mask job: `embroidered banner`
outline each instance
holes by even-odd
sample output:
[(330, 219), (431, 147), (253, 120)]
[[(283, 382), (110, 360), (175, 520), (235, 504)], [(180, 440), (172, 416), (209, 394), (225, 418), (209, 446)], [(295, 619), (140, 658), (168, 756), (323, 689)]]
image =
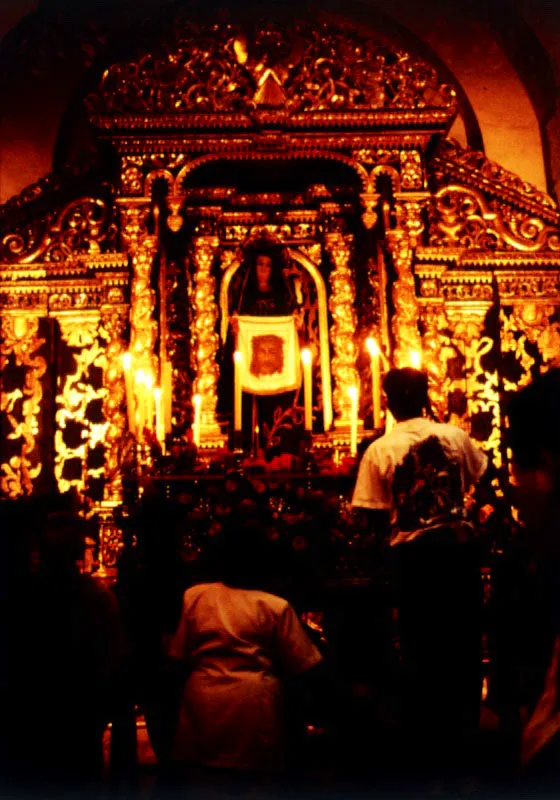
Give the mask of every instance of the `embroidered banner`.
[(238, 316), (238, 349), (242, 352), (241, 373), (241, 382), (243, 391), (259, 395), (270, 395), (297, 389), (300, 383), (299, 346), (294, 316), (270, 317)]

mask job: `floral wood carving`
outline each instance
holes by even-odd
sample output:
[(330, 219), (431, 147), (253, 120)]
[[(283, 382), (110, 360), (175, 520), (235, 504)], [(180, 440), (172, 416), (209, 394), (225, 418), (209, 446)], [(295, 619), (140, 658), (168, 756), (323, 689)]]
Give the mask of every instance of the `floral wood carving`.
[(471, 180), (480, 188), (489, 183), (498, 184), (501, 188), (515, 192), (529, 200), (540, 205), (545, 209), (556, 210), (557, 205), (553, 198), (522, 179), (518, 176), (486, 158), (482, 152), (462, 147), (455, 139), (445, 139), (440, 142), (434, 162), (436, 181), (448, 183), (450, 177), (455, 178), (459, 177)]
[(81, 254), (94, 255), (115, 248), (117, 231), (113, 215), (113, 208), (109, 199), (98, 197), (82, 197), (68, 204), (55, 216), (50, 212), (41, 220), (23, 224), (7, 231), (0, 241), (0, 262), (28, 264), (37, 260), (59, 263)]
[(179, 22), (174, 29), (174, 39), (132, 61), (113, 65), (105, 73), (97, 92), (87, 98), (89, 113), (131, 113), (240, 112), (257, 108), (285, 108), (292, 111), (455, 108), (455, 91), (450, 86), (438, 83), (436, 72), (432, 67), (402, 51), (392, 49), (377, 41), (365, 38), (347, 28), (298, 22), (291, 26), (280, 27), (270, 21), (242, 29), (233, 25), (199, 25), (189, 22)]
[(459, 247), (486, 250), (516, 250), (526, 252), (555, 251), (560, 251), (560, 237), (556, 226), (548, 225), (542, 219), (511, 208), (500, 207), (492, 201), (487, 201), (479, 191), (459, 185), (451, 185), (441, 189), (434, 195), (430, 210), (429, 244), (433, 247)]

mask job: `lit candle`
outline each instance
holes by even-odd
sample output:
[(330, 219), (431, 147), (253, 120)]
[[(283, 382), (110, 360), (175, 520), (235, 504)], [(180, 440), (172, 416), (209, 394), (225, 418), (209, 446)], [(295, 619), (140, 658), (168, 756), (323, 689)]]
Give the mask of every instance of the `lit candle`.
[(375, 339), (371, 338), (366, 338), (366, 345), (370, 355), (372, 383), (372, 388), (373, 428), (376, 430), (381, 427), (381, 389), (380, 366), (380, 349)]
[(154, 405), (154, 396), (153, 392), (154, 384), (154, 376), (150, 373), (146, 373), (145, 376), (145, 395), (144, 393), (146, 407), (145, 412), (146, 426), (151, 432), (154, 427), (154, 418), (155, 412)]
[(193, 438), (193, 442), (195, 446), (200, 447), (201, 414), (201, 405), (202, 399), (200, 394), (195, 394), (193, 397), (194, 416), (192, 430)]
[(161, 388), (156, 386), (153, 390), (154, 401), (155, 405), (156, 423), (156, 436), (161, 445), (162, 453), (165, 454), (165, 433), (163, 411), (162, 392)]
[(131, 368), (132, 364), (132, 358), (131, 353), (127, 352), (123, 354), (122, 359), (124, 372), (126, 401), (128, 422), (129, 429), (133, 434), (135, 431), (135, 405), (133, 380)]
[(242, 356), (241, 351), (235, 351), (234, 354), (234, 431), (239, 433), (242, 429), (242, 389), (241, 378)]
[(145, 424), (145, 414), (146, 410), (145, 401), (145, 374), (143, 369), (137, 369), (135, 377), (136, 412), (137, 430), (139, 438), (143, 438), (143, 432)]
[(349, 386), (348, 391), (351, 401), (351, 420), (350, 456), (357, 456), (357, 442), (358, 420), (358, 404), (359, 392), (357, 386)]
[(300, 352), (303, 365), (304, 408), (304, 428), (306, 432), (312, 432), (312, 356), (309, 349), (304, 349)]
[(164, 361), (161, 371), (162, 397), (163, 407), (163, 421), (165, 434), (171, 433), (172, 427), (172, 364), (168, 361)]
[(386, 423), (385, 432), (386, 434), (390, 432), (393, 428), (395, 424), (395, 420), (393, 415), (389, 409), (387, 409), (386, 412)]
[(421, 352), (415, 350), (411, 350), (409, 358), (410, 358), (410, 366), (415, 369), (419, 370), (422, 366), (422, 356)]

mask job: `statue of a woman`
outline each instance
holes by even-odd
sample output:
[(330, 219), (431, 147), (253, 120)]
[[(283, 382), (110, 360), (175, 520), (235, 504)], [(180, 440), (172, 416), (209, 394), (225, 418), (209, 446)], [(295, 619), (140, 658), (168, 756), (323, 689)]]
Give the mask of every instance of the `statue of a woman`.
[[(246, 387), (243, 396), (242, 427), (245, 450), (257, 441), (267, 458), (286, 452), (297, 453), (302, 435), (303, 400), (299, 383), (299, 355), (298, 334), (301, 330), (301, 311), (288, 277), (289, 263), (281, 246), (263, 239), (251, 245), (244, 262), (235, 274), (229, 295), (230, 325), (225, 345), (222, 372), (226, 380), (221, 383), (231, 399), (233, 386), (231, 364), (233, 352), (245, 334), (244, 325), (252, 329), (250, 354), (246, 361), (252, 379), (252, 390)], [(275, 326), (290, 323), (293, 318), (295, 348), (288, 354), (294, 358), (295, 373), (298, 377), (287, 392), (282, 386), (280, 378), (284, 370), (285, 342)], [(260, 380), (263, 388), (257, 386)]]

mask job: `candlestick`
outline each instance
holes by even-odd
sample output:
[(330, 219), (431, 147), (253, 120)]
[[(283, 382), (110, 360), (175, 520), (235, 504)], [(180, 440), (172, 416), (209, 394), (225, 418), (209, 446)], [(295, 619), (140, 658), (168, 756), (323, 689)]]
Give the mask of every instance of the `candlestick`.
[(241, 351), (235, 351), (234, 354), (234, 432), (240, 432), (242, 429), (242, 389), (241, 378), (242, 356)]
[(143, 369), (137, 369), (135, 377), (136, 412), (137, 429), (138, 438), (142, 440), (145, 423), (145, 414), (146, 410), (145, 401), (145, 374)]
[(304, 428), (306, 432), (312, 432), (312, 357), (310, 349), (304, 349), (300, 352), (303, 365), (304, 408)]
[(124, 373), (126, 402), (127, 408), (127, 414), (129, 430), (134, 433), (136, 429), (135, 412), (135, 404), (133, 378), (131, 369), (132, 363), (132, 358), (131, 353), (127, 352), (123, 354), (122, 358)]
[(351, 399), (351, 429), (350, 452), (351, 456), (357, 456), (357, 441), (358, 419), (358, 404), (359, 392), (357, 386), (350, 386), (348, 389), (348, 393)]
[(164, 456), (166, 451), (165, 444), (164, 412), (162, 398), (162, 392), (161, 388), (156, 386), (153, 390), (154, 401), (155, 405), (156, 423), (156, 435), (162, 449), (162, 453)]
[(409, 355), (410, 363), (411, 367), (415, 369), (421, 369), (422, 365), (422, 353), (416, 350), (411, 350)]
[(380, 365), (380, 349), (375, 339), (370, 337), (366, 339), (366, 345), (370, 355), (372, 382), (372, 398), (373, 420), (373, 427), (375, 431), (381, 427), (381, 388)]
[(200, 447), (201, 412), (201, 407), (202, 399), (200, 394), (195, 394), (193, 397), (194, 416), (192, 430), (193, 438), (193, 442), (195, 446)]

